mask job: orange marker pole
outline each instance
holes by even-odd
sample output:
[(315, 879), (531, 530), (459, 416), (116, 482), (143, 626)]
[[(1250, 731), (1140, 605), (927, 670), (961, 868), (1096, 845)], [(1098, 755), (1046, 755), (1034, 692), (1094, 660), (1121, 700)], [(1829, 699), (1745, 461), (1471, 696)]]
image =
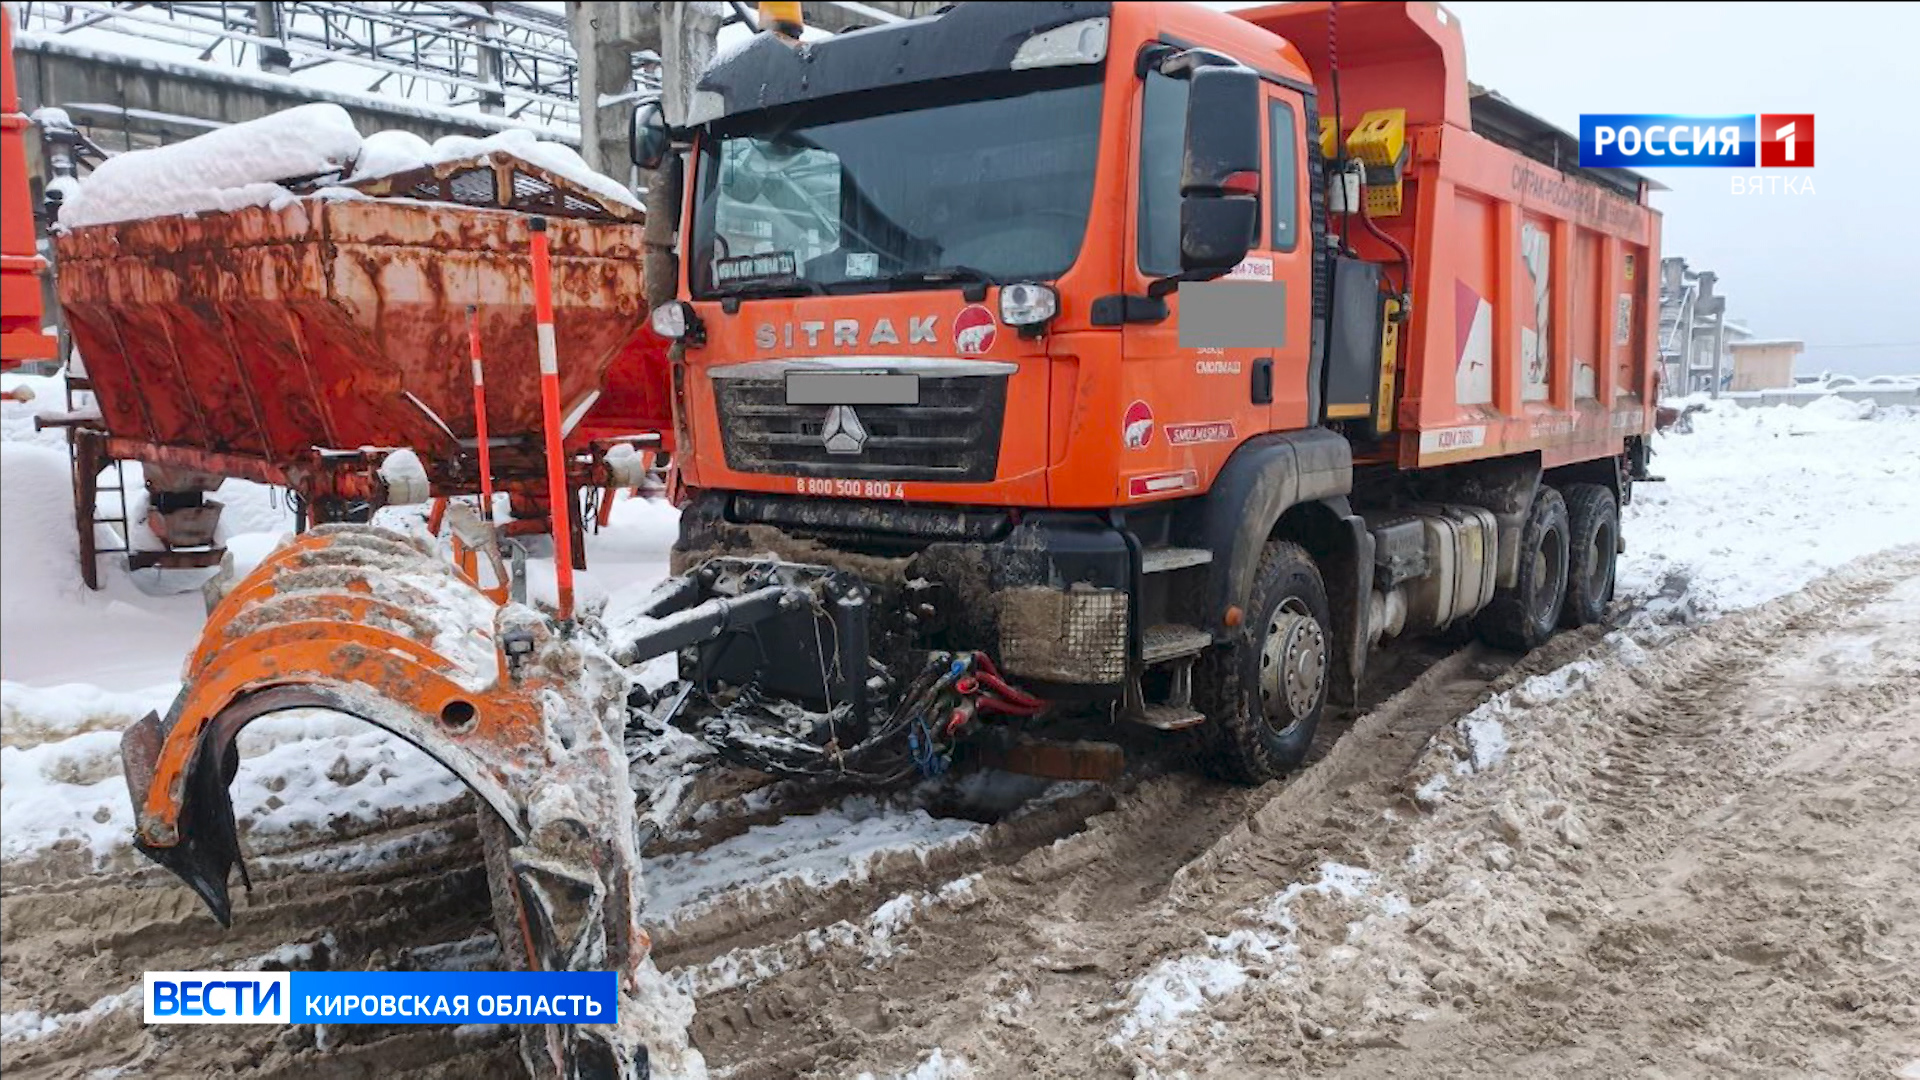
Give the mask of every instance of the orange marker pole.
[(550, 259), (546, 219), (537, 216), (530, 219), (531, 256), (548, 472), (549, 520), (554, 544), (559, 620), (564, 623), (573, 621), (573, 591), (572, 540), (560, 410), (557, 357), (553, 323)]
[(469, 342), (476, 425), (476, 434), (482, 503), (482, 517), (490, 526), (494, 520), (494, 494), (491, 482), (490, 453), (480, 331), (476, 306), (470, 304), (467, 308)]

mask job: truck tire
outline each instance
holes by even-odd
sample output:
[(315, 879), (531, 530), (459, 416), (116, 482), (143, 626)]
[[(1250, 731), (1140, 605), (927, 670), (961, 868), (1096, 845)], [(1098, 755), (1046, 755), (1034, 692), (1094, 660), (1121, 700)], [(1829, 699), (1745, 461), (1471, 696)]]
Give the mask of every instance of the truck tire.
[(1566, 598), (1569, 544), (1569, 521), (1565, 502), (1557, 490), (1541, 484), (1537, 491), (1522, 533), (1517, 576), (1513, 587), (1499, 589), (1474, 624), (1483, 641), (1500, 648), (1523, 653), (1544, 644), (1557, 628)]
[(1569, 519), (1568, 583), (1561, 623), (1564, 627), (1574, 628), (1601, 621), (1613, 594), (1619, 533), (1617, 503), (1611, 490), (1599, 484), (1581, 483), (1568, 485), (1563, 492)]
[(1324, 707), (1331, 673), (1332, 631), (1325, 588), (1319, 569), (1305, 550), (1296, 543), (1275, 541), (1265, 545), (1253, 581), (1245, 616), (1227, 644), (1210, 649), (1198, 660), (1194, 683), (1195, 705), (1206, 715), (1204, 768), (1218, 778), (1256, 785), (1284, 774), (1305, 759)]

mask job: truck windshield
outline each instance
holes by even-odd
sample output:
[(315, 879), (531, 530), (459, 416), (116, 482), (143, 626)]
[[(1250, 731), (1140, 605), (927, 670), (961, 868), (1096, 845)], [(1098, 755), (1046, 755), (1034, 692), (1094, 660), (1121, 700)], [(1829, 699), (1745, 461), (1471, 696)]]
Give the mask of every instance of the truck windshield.
[(952, 82), (752, 113), (722, 121), (706, 140), (698, 165), (698, 199), (692, 227), (691, 284), (695, 297), (860, 292), (1055, 278), (1074, 264), (1086, 230), (1098, 148), (1101, 90), (1097, 68), (995, 75), (990, 83)]

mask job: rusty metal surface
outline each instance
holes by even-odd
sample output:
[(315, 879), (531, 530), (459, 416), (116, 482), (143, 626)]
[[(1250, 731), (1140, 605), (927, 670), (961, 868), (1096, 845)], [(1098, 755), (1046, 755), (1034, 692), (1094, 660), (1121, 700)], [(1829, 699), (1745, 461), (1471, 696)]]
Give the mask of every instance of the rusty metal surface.
[(426, 201), (506, 209), (549, 216), (638, 223), (645, 219), (642, 211), (633, 206), (607, 199), (558, 174), (503, 152), (495, 151), (475, 157), (444, 162), (364, 180), (347, 182), (347, 186), (377, 197), (404, 197)]
[[(74, 230), (58, 239), (59, 294), (119, 457), (166, 461), (272, 483), (299, 483), (323, 467), (316, 448), (411, 447), (419, 453), (437, 490), (473, 490), (473, 455), (459, 443), (475, 435), (465, 307), (475, 305), (486, 355), (490, 435), (526, 448), (495, 455), (502, 474), (540, 475), (538, 368), (526, 218), (514, 212), (383, 200), (327, 200), (315, 197), (267, 208), (119, 223)], [(614, 361), (633, 353), (643, 326), (640, 225), (558, 219), (550, 227), (562, 402), (569, 411), (601, 388)]]

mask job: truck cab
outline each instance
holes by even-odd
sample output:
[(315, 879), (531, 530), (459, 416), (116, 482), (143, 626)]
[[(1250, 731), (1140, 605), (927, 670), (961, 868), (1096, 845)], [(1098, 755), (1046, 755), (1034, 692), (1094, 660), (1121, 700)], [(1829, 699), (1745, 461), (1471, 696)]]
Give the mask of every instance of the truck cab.
[[(776, 645), (747, 629), (682, 655), (682, 674), (709, 689), (749, 683), (819, 707), (867, 693), (856, 673), (941, 649), (983, 652), (1041, 700), (1167, 730), (1207, 725), (1225, 774), (1258, 781), (1300, 760), (1325, 702), (1353, 696), (1370, 649), (1384, 637), (1484, 616), (1508, 643), (1528, 648), (1562, 620), (1575, 571), (1609, 592), (1617, 528), (1575, 568), (1566, 513), (1535, 529), (1556, 477), (1606, 487), (1613, 515), (1626, 491), (1627, 440), (1646, 428), (1652, 385), (1574, 393), (1581, 341), (1599, 339), (1600, 282), (1573, 283), (1587, 263), (1616, 278), (1623, 241), (1644, 261), (1658, 232), (1643, 195), (1605, 194), (1616, 234), (1528, 296), (1538, 312), (1523, 312), (1516, 214), (1542, 249), (1573, 256), (1586, 231), (1525, 210), (1534, 166), (1515, 167), (1517, 192), (1486, 192), (1487, 229), (1453, 190), (1449, 167), (1486, 172), (1523, 156), (1471, 135), (1458, 25), (1437, 4), (1285, 5), (1229, 15), (1192, 4), (973, 3), (811, 44), (765, 32), (707, 69), (676, 129), (653, 107), (636, 116), (636, 162), (680, 184), (678, 298), (654, 308), (654, 329), (674, 340), (673, 391), (684, 507), (676, 570), (761, 552), (855, 576), (869, 600), (857, 659)], [(1289, 35), (1326, 32), (1335, 17), (1349, 26), (1358, 108), (1338, 117), (1339, 73), (1314, 70)], [(1461, 375), (1478, 313), (1461, 307), (1471, 286), (1489, 294), (1488, 394), (1477, 399)], [(1646, 344), (1641, 316), (1624, 308), (1628, 339), (1613, 347), (1629, 381)], [(1555, 390), (1535, 409), (1517, 342)], [(1473, 230), (1466, 269), (1444, 250), (1455, 226)], [(1602, 178), (1560, 176), (1583, 196)], [(819, 631), (796, 614), (796, 637)]]
[[(682, 230), (683, 294), (702, 337), (686, 340), (686, 424), (697, 449), (683, 456), (684, 481), (692, 488), (956, 505), (1100, 509), (1153, 503), (1205, 491), (1237, 442), (1266, 431), (1308, 428), (1313, 277), (1307, 168), (1310, 78), (1293, 48), (1240, 22), (1172, 5), (983, 5), (809, 45), (804, 53), (768, 33), (711, 70), (695, 94), (698, 127)], [(1294, 331), (1258, 348), (1181, 345), (1181, 291), (1149, 292), (1184, 271), (1258, 283), (1275, 325)], [(812, 397), (787, 403), (786, 376), (870, 372), (882, 367), (917, 381), (920, 400), (843, 404), (830, 434)], [(1183, 183), (1193, 73), (1236, 87), (1212, 91), (1240, 112), (1203, 116), (1200, 151), (1233, 142), (1232, 172)], [(1225, 266), (1195, 266), (1184, 250), (1216, 241), (1181, 231), (1216, 227), (1223, 209), (1232, 219)], [(1162, 74), (1170, 60), (1205, 56), (1214, 64)]]

